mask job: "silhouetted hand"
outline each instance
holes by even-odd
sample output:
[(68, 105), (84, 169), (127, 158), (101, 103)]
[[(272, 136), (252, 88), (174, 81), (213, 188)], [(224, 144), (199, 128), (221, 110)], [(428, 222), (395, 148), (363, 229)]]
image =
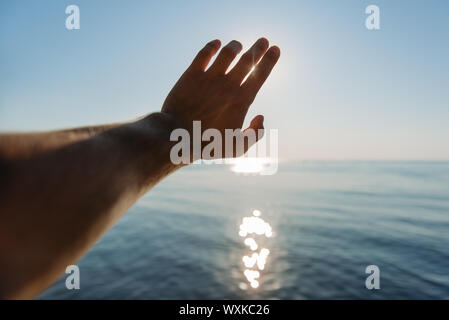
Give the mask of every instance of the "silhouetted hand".
[[(230, 65), (242, 49), (242, 45), (237, 41), (233, 40), (222, 49), (211, 66), (206, 70), (207, 66), (212, 58), (218, 51), (221, 44), (219, 40), (210, 41), (197, 55), (189, 67), (175, 85), (165, 100), (161, 112), (171, 114), (178, 123), (182, 123), (183, 127), (190, 131), (194, 120), (200, 120), (202, 130), (213, 128), (218, 129), (223, 135), (224, 129), (241, 129), (246, 115), (249, 108), (280, 56), (280, 49), (276, 46), (269, 47), (268, 39), (261, 38), (243, 55), (238, 62), (231, 70), (227, 72)], [(263, 128), (263, 116), (259, 115), (252, 120), (248, 129), (258, 130)], [(243, 82), (248, 73), (248, 78)]]

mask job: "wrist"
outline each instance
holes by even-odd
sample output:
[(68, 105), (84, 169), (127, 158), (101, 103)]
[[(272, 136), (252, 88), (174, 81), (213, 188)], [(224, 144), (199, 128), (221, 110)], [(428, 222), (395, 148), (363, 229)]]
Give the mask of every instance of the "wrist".
[(109, 146), (106, 148), (112, 148), (111, 153), (116, 155), (110, 160), (116, 161), (120, 164), (116, 168), (122, 172), (121, 176), (128, 181), (134, 181), (128, 186), (139, 188), (138, 192), (143, 194), (163, 178), (182, 166), (172, 162), (170, 158), (170, 153), (171, 147), (177, 142), (170, 142), (170, 135), (175, 126), (176, 126), (172, 119), (161, 113), (153, 113), (139, 120), (125, 124), (105, 132), (101, 135), (96, 137), (101, 146)]
[(149, 156), (153, 159), (157, 160), (160, 163), (165, 163), (170, 170), (185, 166), (185, 164), (178, 164), (171, 160), (171, 148), (179, 142), (170, 140), (173, 131), (180, 128), (185, 129), (186, 125), (184, 124), (172, 114), (164, 112), (156, 112), (150, 114), (139, 120), (138, 120), (131, 125), (133, 129), (139, 137), (137, 140), (143, 140), (142, 145), (146, 150), (150, 152)]

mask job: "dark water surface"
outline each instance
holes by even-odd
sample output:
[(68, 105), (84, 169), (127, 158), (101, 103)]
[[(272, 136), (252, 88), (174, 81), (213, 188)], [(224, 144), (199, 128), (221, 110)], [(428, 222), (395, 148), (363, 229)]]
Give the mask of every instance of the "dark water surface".
[[(291, 299), (385, 299), (430, 298), (449, 299), (449, 162), (294, 162), (281, 164), (278, 173), (272, 176), (237, 175), (224, 166), (212, 165), (190, 166), (171, 176), (141, 199), (78, 263), (81, 276), (81, 289), (69, 291), (65, 287), (65, 276), (40, 297), (44, 299), (223, 299), (258, 298)], [(238, 233), (243, 217), (251, 217), (254, 209), (260, 210), (260, 217), (272, 230), (272, 236), (248, 234), (258, 243), (257, 253), (263, 248), (270, 250), (263, 270), (259, 270), (258, 287), (253, 289), (244, 273), (245, 269), (257, 269), (257, 265), (247, 268), (242, 260), (246, 254), (250, 259), (253, 252)], [(367, 290), (365, 286), (365, 267), (376, 264), (380, 270), (380, 290)]]

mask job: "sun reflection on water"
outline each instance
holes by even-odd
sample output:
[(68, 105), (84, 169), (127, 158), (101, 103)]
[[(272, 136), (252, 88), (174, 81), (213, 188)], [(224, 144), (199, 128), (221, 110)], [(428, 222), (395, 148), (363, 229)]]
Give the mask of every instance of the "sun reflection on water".
[[(241, 258), (245, 268), (243, 273), (250, 286), (255, 289), (259, 287), (259, 283), (261, 275), (260, 271), (264, 270), (270, 251), (268, 248), (262, 247), (259, 252), (254, 252), (260, 247), (255, 238), (263, 237), (268, 238), (272, 237), (273, 233), (271, 225), (260, 217), (261, 213), (261, 210), (253, 210), (252, 216), (242, 218), (242, 223), (239, 228), (239, 234), (244, 240), (244, 244), (249, 247), (250, 250), (253, 251), (251, 255), (245, 255)], [(238, 286), (243, 290), (247, 290), (247, 283), (242, 283)]]
[(259, 174), (265, 170), (266, 170), (273, 160), (267, 157), (242, 157), (238, 158), (228, 159), (226, 161), (227, 164), (231, 165), (230, 170), (237, 174)]

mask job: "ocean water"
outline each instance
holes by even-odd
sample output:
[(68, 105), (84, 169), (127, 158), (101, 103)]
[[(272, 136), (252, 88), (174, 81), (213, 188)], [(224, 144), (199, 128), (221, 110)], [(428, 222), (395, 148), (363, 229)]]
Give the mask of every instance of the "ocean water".
[[(169, 177), (137, 202), (104, 237), (78, 262), (81, 277), (80, 290), (66, 290), (65, 276), (40, 296), (41, 299), (340, 299), (449, 299), (449, 162), (323, 162), (291, 162), (281, 163), (277, 174), (270, 176), (237, 175), (224, 165), (204, 165), (187, 167)], [(368, 265), (377, 265), (380, 271), (380, 290), (368, 290), (365, 286), (366, 275), (365, 270)], [(248, 217), (246, 226), (257, 232), (245, 235), (241, 229), (243, 217)], [(260, 253), (263, 248), (265, 254), (259, 262), (252, 253)], [(259, 271), (258, 278), (248, 273), (246, 269)], [(246, 240), (254, 248), (244, 244), (245, 238), (253, 238), (257, 248), (251, 240)], [(253, 216), (254, 210), (260, 210), (260, 217)]]

